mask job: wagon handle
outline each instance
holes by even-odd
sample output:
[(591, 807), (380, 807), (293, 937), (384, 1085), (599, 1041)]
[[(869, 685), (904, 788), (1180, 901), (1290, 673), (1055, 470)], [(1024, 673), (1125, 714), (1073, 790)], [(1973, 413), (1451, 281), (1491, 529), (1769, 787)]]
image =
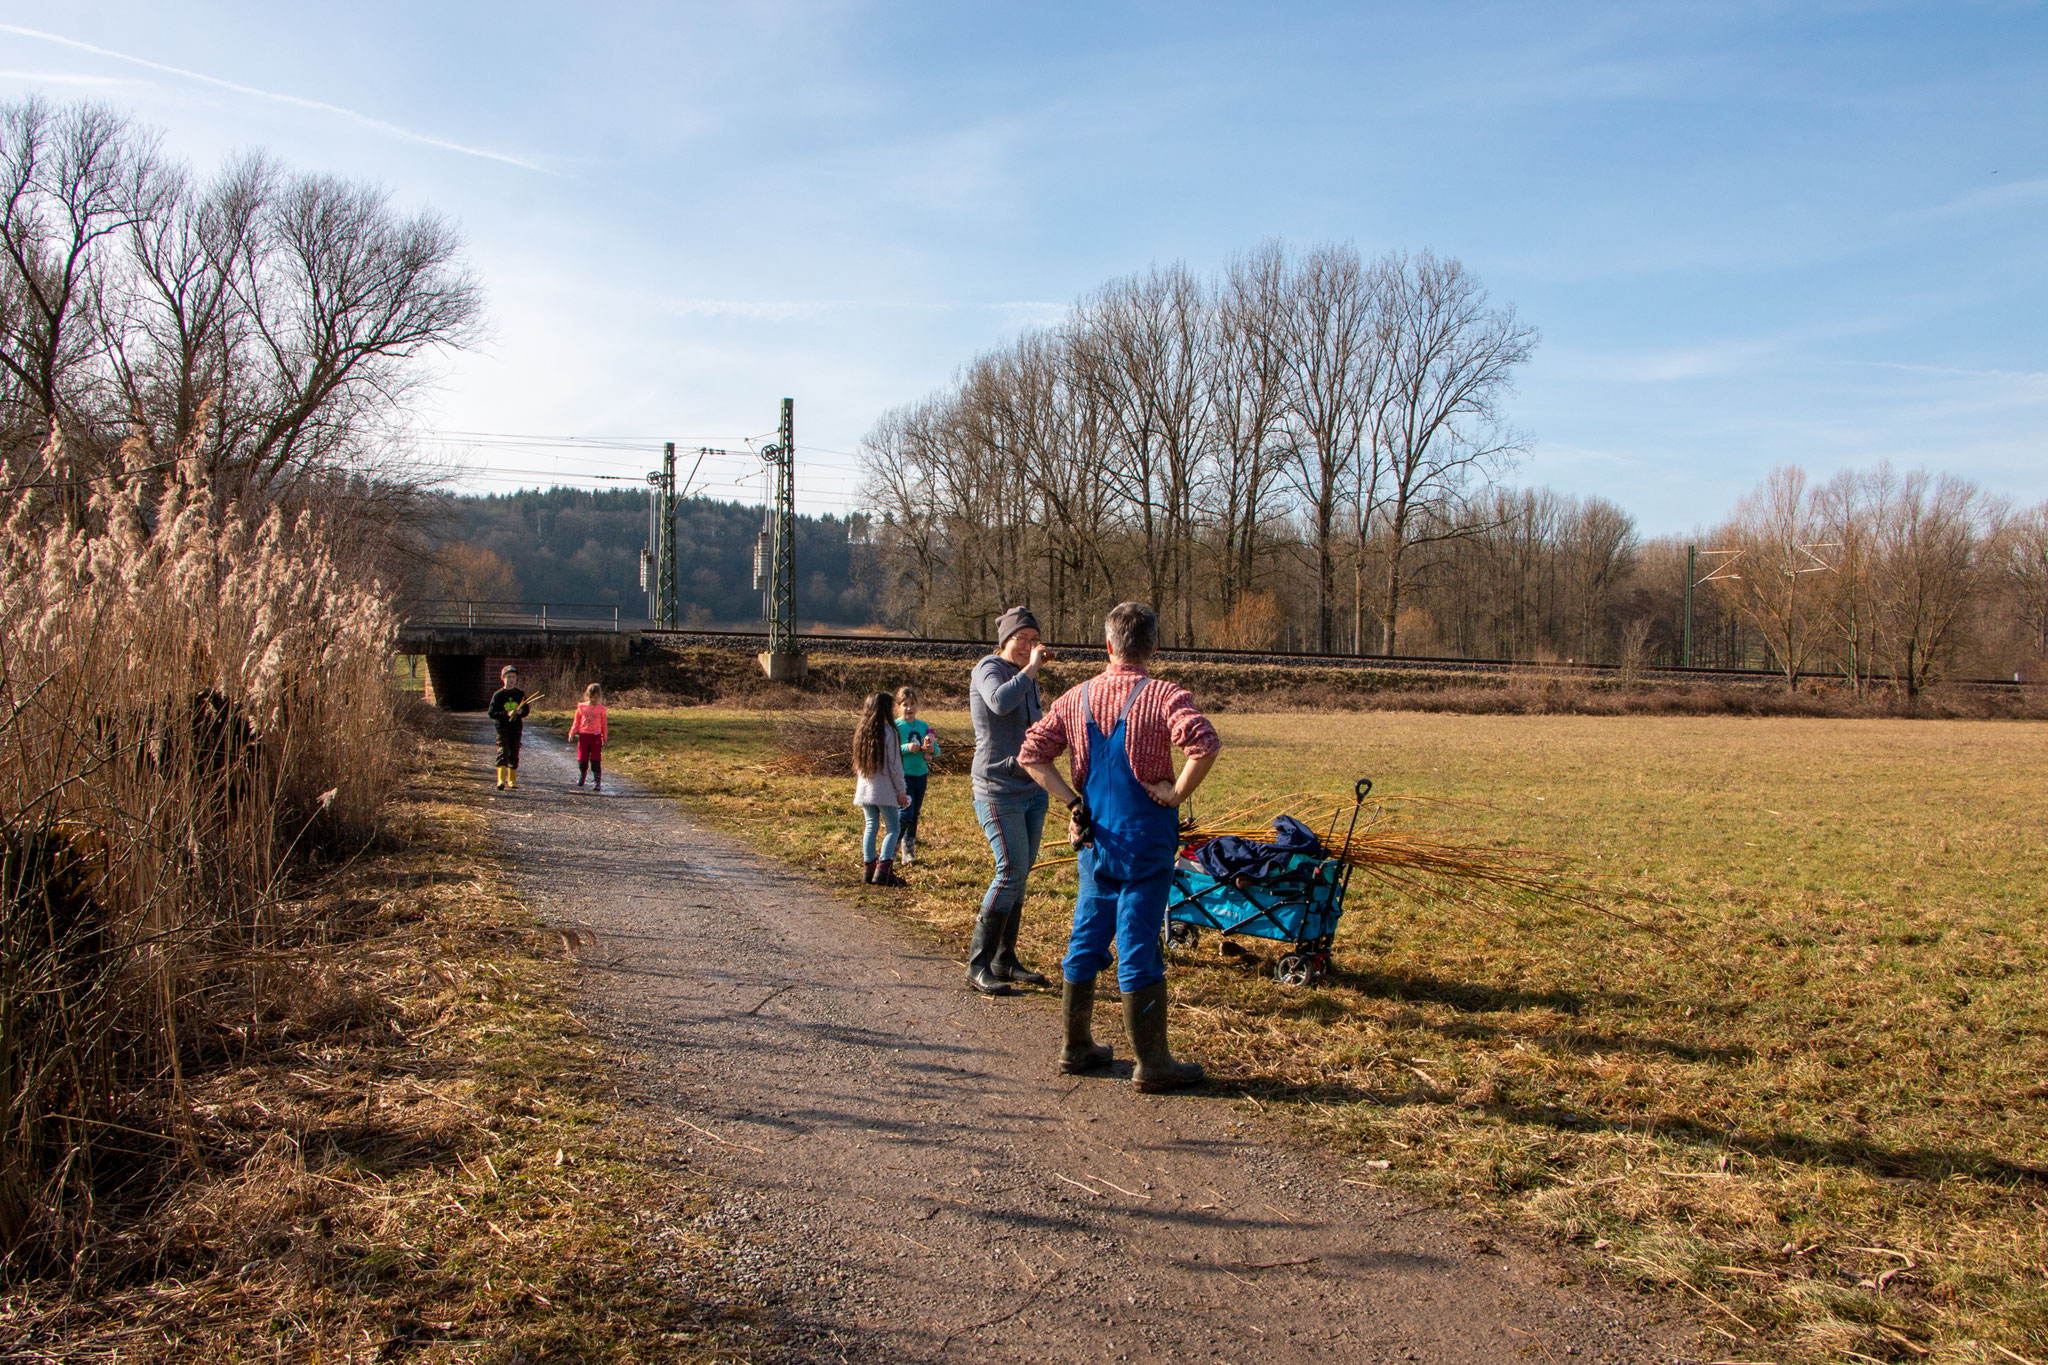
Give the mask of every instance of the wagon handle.
[(1344, 847), (1344, 854), (1348, 863), (1348, 858), (1359, 812), (1364, 801), (1372, 789), (1373, 783), (1370, 778), (1359, 778), (1354, 787), (1355, 801)]
[(1349, 856), (1359, 812), (1364, 801), (1374, 787), (1371, 778), (1359, 778), (1355, 784), (1354, 791), (1355, 801), (1343, 851), (1344, 863), (1343, 877), (1344, 889), (1348, 891), (1348, 884), (1351, 867)]

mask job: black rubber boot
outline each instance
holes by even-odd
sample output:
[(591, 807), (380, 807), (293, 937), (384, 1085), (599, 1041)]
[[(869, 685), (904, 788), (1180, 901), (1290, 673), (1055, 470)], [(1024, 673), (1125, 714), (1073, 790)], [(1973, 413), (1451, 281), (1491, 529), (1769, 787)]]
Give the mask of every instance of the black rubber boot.
[(1004, 921), (1002, 913), (984, 910), (977, 918), (970, 942), (968, 965), (968, 980), (975, 990), (988, 995), (1009, 995), (1015, 993), (1008, 982), (994, 975), (991, 967), (1000, 944)]
[(1021, 905), (1010, 911), (1003, 926), (1001, 939), (990, 973), (998, 979), (1033, 986), (1043, 986), (1048, 983), (1044, 975), (1023, 967), (1016, 956), (1016, 942), (1021, 923), (1022, 909)]
[(1133, 1083), (1138, 1090), (1152, 1094), (1198, 1084), (1203, 1078), (1203, 1070), (1198, 1064), (1177, 1062), (1170, 1053), (1167, 1032), (1167, 985), (1163, 980), (1122, 997), (1126, 1024), (1136, 1056)]
[(1062, 1000), (1065, 1025), (1065, 1038), (1059, 1069), (1063, 1073), (1072, 1074), (1098, 1070), (1109, 1065), (1114, 1058), (1111, 1046), (1094, 1043), (1092, 1036), (1092, 1014), (1096, 991), (1096, 982), (1078, 983), (1063, 981)]
[(878, 862), (872, 883), (879, 886), (899, 888), (909, 886), (907, 882), (894, 872), (894, 859), (883, 859)]

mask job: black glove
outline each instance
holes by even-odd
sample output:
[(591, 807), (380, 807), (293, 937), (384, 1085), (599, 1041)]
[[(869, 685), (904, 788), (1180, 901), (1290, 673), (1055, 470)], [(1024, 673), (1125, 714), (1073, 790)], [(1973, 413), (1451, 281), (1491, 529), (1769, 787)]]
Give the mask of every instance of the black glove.
[(1070, 815), (1074, 828), (1070, 833), (1070, 846), (1077, 851), (1094, 843), (1094, 827), (1092, 817), (1084, 799), (1077, 797), (1069, 806)]

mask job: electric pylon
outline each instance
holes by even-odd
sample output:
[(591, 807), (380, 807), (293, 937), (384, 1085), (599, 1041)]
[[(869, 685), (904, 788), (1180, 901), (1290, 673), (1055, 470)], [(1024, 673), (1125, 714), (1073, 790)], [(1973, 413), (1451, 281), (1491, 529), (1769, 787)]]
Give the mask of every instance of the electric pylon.
[(795, 513), (794, 500), (793, 399), (783, 399), (778, 441), (761, 452), (771, 477), (772, 495), (769, 510), (768, 580), (765, 606), (769, 630), (768, 650), (759, 658), (767, 677), (780, 680), (802, 677), (806, 662), (795, 641), (793, 607)]

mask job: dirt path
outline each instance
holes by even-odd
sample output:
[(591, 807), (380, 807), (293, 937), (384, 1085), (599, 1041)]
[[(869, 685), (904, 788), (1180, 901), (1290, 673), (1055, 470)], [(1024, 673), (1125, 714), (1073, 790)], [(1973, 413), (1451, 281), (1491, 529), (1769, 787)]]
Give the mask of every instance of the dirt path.
[[(1220, 1093), (1143, 1097), (1128, 1087), (1128, 1048), (1105, 1005), (1097, 1033), (1118, 1045), (1117, 1079), (1058, 1076), (1056, 996), (990, 1001), (963, 990), (960, 967), (623, 780), (601, 797), (577, 791), (567, 749), (536, 730), (525, 754), (520, 793), (495, 803), (495, 826), (513, 853), (530, 903), (553, 923), (586, 927), (590, 1016), (629, 1054), (641, 1090), (734, 1191), (715, 1219), (783, 1270), (784, 1310), (803, 1330), (805, 1360), (1406, 1362), (1679, 1361), (1690, 1331), (1644, 1301), (1558, 1287), (1558, 1263), (1388, 1190), (1345, 1182), (1334, 1164), (1290, 1148)], [(488, 725), (469, 732), (485, 773)]]

